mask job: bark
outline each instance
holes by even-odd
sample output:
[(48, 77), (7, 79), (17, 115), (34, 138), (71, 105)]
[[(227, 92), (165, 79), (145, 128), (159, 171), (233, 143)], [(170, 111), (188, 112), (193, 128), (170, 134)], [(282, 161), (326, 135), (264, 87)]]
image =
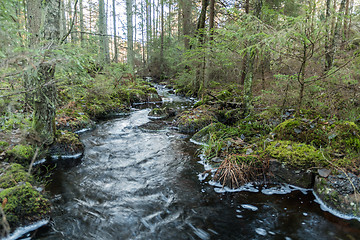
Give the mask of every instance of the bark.
[[(29, 32), (37, 32), (42, 25), (44, 27), (37, 33), (37, 39), (32, 38), (31, 40), (34, 41), (32, 46), (40, 46), (39, 43), (42, 39), (48, 47), (42, 60), (39, 64), (35, 76), (28, 77), (36, 88), (32, 98), (34, 110), (33, 115), (33, 127), (38, 136), (37, 136), (42, 144), (48, 145), (53, 144), (55, 132), (55, 111), (56, 89), (54, 78), (56, 63), (53, 58), (52, 49), (56, 48), (56, 46), (60, 39), (60, 0), (50, 0), (43, 2), (40, 0), (29, 0), (27, 3), (30, 10), (30, 14), (32, 22), (29, 26)], [(35, 22), (41, 24), (38, 26), (34, 25)], [(40, 9), (36, 7), (34, 6), (40, 6)], [(31, 11), (36, 8), (35, 12)], [(44, 4), (38, 4), (42, 2)], [(31, 27), (35, 27), (32, 30)]]
[[(241, 85), (244, 85), (247, 72), (248, 64), (248, 54), (245, 54), (242, 60), (242, 68), (240, 82)], [(249, 0), (246, 0), (245, 3), (245, 13), (248, 14), (249, 14)], [(247, 42), (245, 40), (244, 42), (244, 48), (248, 47), (247, 46)]]
[(210, 41), (213, 40), (214, 27), (215, 11), (215, 0), (210, 0), (209, 13), (209, 27), (210, 37)]
[[(205, 38), (205, 26), (206, 14), (207, 8), (209, 4), (209, 0), (202, 0), (202, 7), (200, 15), (198, 20), (197, 27), (197, 31), (196, 31), (198, 42), (198, 48), (202, 49), (204, 44)], [(203, 56), (200, 57), (200, 64), (197, 68), (196, 75), (196, 79), (193, 85), (194, 92), (195, 92), (197, 96), (199, 96), (204, 87), (205, 83), (206, 58), (206, 53), (203, 53)], [(190, 46), (191, 50), (192, 46)]]
[(338, 47), (340, 38), (340, 33), (341, 27), (343, 20), (344, 11), (345, 5), (346, 0), (342, 0), (340, 4), (340, 8), (339, 9), (337, 18), (336, 23), (334, 27), (334, 33), (330, 42), (329, 51), (328, 49), (328, 54), (326, 57), (326, 62), (325, 71), (326, 71), (330, 70), (333, 64), (334, 57)]
[(38, 44), (40, 40), (40, 36), (41, 18), (42, 11), (41, 8), (41, 1), (39, 0), (28, 0), (27, 3), (27, 18), (28, 22), (27, 25), (29, 34), (30, 32), (29, 41), (29, 45), (30, 47), (34, 46)]
[(83, 5), (83, 0), (79, 0), (79, 7), (80, 17), (79, 15), (80, 19), (80, 38), (81, 44), (83, 47), (84, 43), (84, 22)]
[(191, 33), (191, 14), (192, 2), (187, 0), (179, 0), (182, 10), (182, 26), (183, 30), (184, 46), (185, 50), (191, 49), (190, 48), (190, 42), (189, 38)]
[(146, 0), (146, 37), (147, 41), (146, 45), (147, 59), (147, 63), (149, 63), (150, 51), (150, 45), (152, 37), (151, 22), (151, 0)]
[(144, 1), (141, 1), (141, 28), (142, 42), (141, 40), (142, 44), (142, 60), (144, 70), (145, 68), (145, 43), (144, 36), (145, 26), (144, 15), (146, 19), (146, 17), (144, 13), (145, 12), (144, 9)]
[(134, 61), (133, 42), (133, 23), (132, 19), (133, 15), (132, 6), (132, 0), (126, 0), (126, 6), (127, 24), (127, 62), (130, 66), (132, 69), (134, 66)]
[(103, 63), (109, 63), (110, 61), (109, 51), (107, 33), (106, 22), (105, 7), (104, 0), (99, 0), (99, 24), (100, 44), (100, 61)]
[(164, 65), (164, 47), (164, 2), (165, 1), (161, 0), (161, 18), (160, 20), (161, 24), (161, 28), (160, 45), (160, 61), (161, 67), (160, 65), (161, 71), (161, 76), (163, 71)]
[(331, 68), (332, 62), (332, 56), (330, 52), (330, 48), (331, 30), (330, 18), (331, 16), (331, 0), (327, 0), (326, 3), (326, 13), (325, 18), (327, 29), (326, 29), (325, 48), (325, 71), (327, 71)]
[(349, 14), (349, 10), (350, 0), (346, 0), (345, 7), (344, 23), (343, 32), (343, 43), (345, 43), (348, 39), (348, 33), (349, 17), (350, 19)]
[(117, 38), (116, 29), (117, 31), (116, 24), (116, 1), (114, 0), (112, 1), (113, 9), (113, 20), (114, 36), (114, 40), (113, 38), (114, 44), (114, 61), (117, 62), (118, 62), (118, 51), (117, 42)]
[[(254, 69), (256, 53), (256, 49), (252, 49), (250, 48), (246, 54), (247, 64), (246, 74), (244, 80), (244, 103), (245, 113), (247, 113), (251, 112), (253, 108), (252, 103), (252, 90), (254, 73)], [(262, 8), (262, 0), (256, 0), (254, 10), (255, 10), (253, 15), (260, 19)], [(255, 44), (254, 42), (250, 42), (249, 44)], [(248, 0), (247, 3), (248, 5)]]

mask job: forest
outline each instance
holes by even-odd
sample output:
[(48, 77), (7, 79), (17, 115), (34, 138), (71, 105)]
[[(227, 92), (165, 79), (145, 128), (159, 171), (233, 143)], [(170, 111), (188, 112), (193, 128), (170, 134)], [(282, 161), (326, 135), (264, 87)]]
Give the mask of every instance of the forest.
[(64, 155), (83, 156), (85, 147), (78, 135), (84, 129), (94, 129), (99, 122), (129, 114), (138, 103), (157, 103), (162, 102), (156, 87), (165, 86), (174, 94), (194, 101), (194, 105), (184, 110), (163, 107), (158, 104), (152, 109), (148, 116), (164, 119), (179, 132), (191, 136), (191, 141), (200, 144), (198, 151), (215, 170), (201, 173), (229, 189), (236, 189), (250, 182), (281, 182), (313, 190), (331, 208), (359, 219), (360, 211), (360, 2), (355, 0), (107, 0), (1, 0), (0, 6), (0, 203), (2, 237), (6, 237), (18, 228), (51, 216), (51, 196), (45, 191), (56, 166), (42, 167), (38, 160)]

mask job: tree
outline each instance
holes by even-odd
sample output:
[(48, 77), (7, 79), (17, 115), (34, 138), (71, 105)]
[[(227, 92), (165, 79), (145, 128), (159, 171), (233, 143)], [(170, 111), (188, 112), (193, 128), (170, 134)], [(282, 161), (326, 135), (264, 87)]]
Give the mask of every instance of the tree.
[(79, 4), (80, 16), (79, 15), (80, 19), (80, 38), (81, 46), (84, 46), (84, 21), (83, 4), (83, 0), (79, 0)]
[(105, 8), (104, 0), (99, 0), (99, 24), (100, 44), (100, 61), (103, 63), (108, 63), (110, 62), (109, 47), (107, 33), (106, 19)]
[(134, 65), (134, 60), (133, 41), (133, 17), (132, 4), (132, 0), (126, 0), (126, 7), (127, 25), (127, 62), (132, 69), (133, 69)]
[[(37, 70), (34, 76), (30, 77), (32, 83), (35, 87), (33, 98), (34, 113), (33, 114), (33, 127), (37, 134), (42, 144), (49, 145), (53, 143), (55, 134), (55, 106), (56, 88), (54, 80), (54, 77), (56, 65), (52, 51), (56, 46), (60, 39), (60, 0), (49, 0), (44, 3), (40, 0), (28, 0), (27, 5), (29, 20), (29, 32), (32, 33), (30, 40), (31, 45), (38, 45), (42, 39), (46, 45), (47, 49), (37, 67)], [(42, 25), (44, 29), (40, 29)]]
[(116, 24), (116, 1), (114, 0), (112, 1), (113, 9), (113, 20), (114, 36), (114, 40), (113, 38), (114, 44), (114, 61), (117, 62), (118, 62), (118, 55), (117, 38), (117, 33), (116, 29), (117, 31)]

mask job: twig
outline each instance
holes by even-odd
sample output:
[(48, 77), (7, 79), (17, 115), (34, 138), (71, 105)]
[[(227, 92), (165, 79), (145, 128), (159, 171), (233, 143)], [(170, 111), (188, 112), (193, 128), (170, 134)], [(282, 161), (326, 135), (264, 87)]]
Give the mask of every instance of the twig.
[(76, 5), (77, 7), (78, 0), (76, 0), (74, 6), (74, 15), (72, 19), (71, 25), (69, 30), (62, 38), (60, 42), (61, 45), (67, 38), (70, 34), (72, 30), (74, 25), (75, 19), (77, 12), (77, 10)]
[(34, 155), (31, 162), (29, 167), (28, 174), (31, 174), (32, 167), (34, 163), (34, 162), (36, 159), (39, 151), (39, 147), (37, 147)]

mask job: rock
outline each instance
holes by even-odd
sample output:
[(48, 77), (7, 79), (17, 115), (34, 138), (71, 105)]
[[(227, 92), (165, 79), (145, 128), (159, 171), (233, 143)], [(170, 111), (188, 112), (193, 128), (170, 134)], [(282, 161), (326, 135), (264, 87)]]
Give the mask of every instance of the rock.
[(323, 168), (324, 169), (318, 169), (318, 174), (322, 177), (326, 178), (330, 175), (331, 171), (331, 170)]
[(201, 129), (201, 130), (194, 134), (192, 138), (190, 139), (193, 141), (200, 144), (206, 144), (209, 142), (210, 138), (210, 134), (212, 133), (221, 131), (227, 127), (227, 126), (221, 123), (211, 123), (211, 124)]
[[(325, 205), (342, 213), (359, 217), (360, 215), (360, 197), (359, 193), (360, 187), (360, 182), (359, 178), (354, 175), (349, 173), (347, 178), (344, 174), (334, 175), (330, 175), (327, 179), (319, 176), (315, 179), (314, 191), (317, 196), (322, 200)], [(352, 185), (349, 180), (350, 180), (354, 183)]]
[(311, 172), (304, 170), (300, 170), (289, 165), (283, 164), (280, 162), (274, 159), (273, 159), (269, 161), (269, 170), (271, 174), (272, 172), (274, 179), (275, 177), (275, 181), (288, 183), (289, 184), (297, 186), (304, 188), (311, 188), (313, 185), (314, 180), (314, 176)]
[(150, 111), (148, 115), (151, 119), (165, 119), (171, 116), (173, 116), (175, 115), (175, 111), (172, 109), (170, 109), (166, 107), (164, 108), (155, 108)]
[(189, 111), (186, 111), (181, 114), (177, 120), (176, 123), (178, 127), (180, 132), (185, 133), (194, 133), (198, 131), (211, 123), (216, 122), (217, 122), (215, 115), (209, 106), (205, 105), (202, 105), (198, 107)]
[(250, 148), (249, 147), (246, 151), (246, 155), (249, 155), (253, 153), (254, 151)]

